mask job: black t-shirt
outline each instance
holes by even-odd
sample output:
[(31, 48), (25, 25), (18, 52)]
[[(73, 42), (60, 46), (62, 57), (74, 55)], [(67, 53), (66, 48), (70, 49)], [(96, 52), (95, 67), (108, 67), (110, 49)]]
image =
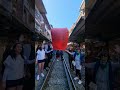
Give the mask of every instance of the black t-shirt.
[[(67, 54), (69, 55), (69, 59), (72, 60), (73, 60), (73, 56), (71, 54)], [(72, 52), (72, 50), (69, 50), (69, 52)]]
[(50, 51), (52, 49), (49, 44), (48, 47), (47, 51)]

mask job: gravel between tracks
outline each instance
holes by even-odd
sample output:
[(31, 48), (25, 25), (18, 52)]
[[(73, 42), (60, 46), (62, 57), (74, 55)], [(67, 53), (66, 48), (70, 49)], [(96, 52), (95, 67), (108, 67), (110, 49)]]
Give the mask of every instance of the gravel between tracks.
[(64, 68), (63, 64), (61, 60), (57, 61), (55, 61), (52, 72), (51, 71), (50, 77), (44, 90), (69, 90), (68, 87), (69, 89), (67, 79)]

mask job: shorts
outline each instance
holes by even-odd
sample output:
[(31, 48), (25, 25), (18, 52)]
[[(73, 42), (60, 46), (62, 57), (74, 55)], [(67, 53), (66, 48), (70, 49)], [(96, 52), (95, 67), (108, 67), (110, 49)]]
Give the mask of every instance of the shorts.
[(38, 60), (38, 64), (39, 63), (45, 62), (45, 58), (44, 60)]
[(24, 78), (20, 78), (22, 79), (12, 80), (7, 80), (6, 83), (6, 88), (15, 87), (19, 85), (23, 85), (24, 83)]

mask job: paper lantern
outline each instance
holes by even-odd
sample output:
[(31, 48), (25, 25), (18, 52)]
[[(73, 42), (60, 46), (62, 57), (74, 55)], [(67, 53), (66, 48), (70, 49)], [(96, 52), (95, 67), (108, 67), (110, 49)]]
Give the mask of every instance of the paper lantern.
[(65, 50), (67, 47), (68, 39), (69, 33), (67, 28), (52, 28), (51, 33), (52, 37), (52, 41), (53, 49), (56, 50)]

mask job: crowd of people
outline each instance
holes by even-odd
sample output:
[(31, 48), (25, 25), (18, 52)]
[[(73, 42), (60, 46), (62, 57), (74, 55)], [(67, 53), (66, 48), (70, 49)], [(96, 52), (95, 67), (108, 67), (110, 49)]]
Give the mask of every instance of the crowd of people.
[(69, 48), (65, 51), (68, 53), (69, 57), (69, 64), (71, 69), (75, 70), (76, 74), (76, 78), (75, 76), (74, 80), (79, 80), (78, 83), (78, 84), (82, 84), (81, 76), (81, 72), (82, 64), (84, 63), (85, 57), (85, 50), (84, 45), (75, 44), (77, 45), (74, 46), (72, 45), (68, 47)]
[[(85, 49), (84, 47), (83, 49), (84, 45), (82, 46), (78, 44), (76, 45), (70, 45), (66, 51), (68, 53), (69, 57), (69, 62), (70, 68), (74, 70), (75, 67), (76, 77), (73, 79), (75, 80), (79, 79), (78, 84), (80, 84), (82, 83), (81, 76), (81, 69), (84, 65), (85, 69), (85, 89), (88, 90), (112, 90), (117, 87), (114, 86), (116, 86), (114, 82), (115, 82), (115, 74), (116, 70), (120, 70), (120, 65), (119, 56), (118, 58), (119, 53), (118, 53), (115, 55), (114, 53), (118, 51), (118, 46), (114, 46), (109, 46), (110, 45), (106, 42), (99, 42), (95, 43), (93, 42), (89, 42), (85, 44)], [(115, 47), (117, 48), (112, 48), (110, 47)]]
[[(50, 67), (50, 61), (54, 52), (51, 42), (40, 43), (35, 52), (35, 43), (32, 41), (28, 39), (21, 40), (23, 39), (19, 38), (20, 39), (16, 40), (15, 44), (9, 44), (6, 48), (5, 52), (3, 53), (2, 68), (1, 75), (2, 73), (2, 86), (7, 90), (33, 90), (34, 88), (34, 83), (35, 69), (34, 71), (35, 65), (35, 61), (36, 63), (37, 66), (38, 64), (38, 71), (36, 79), (38, 80), (43, 77), (45, 76), (43, 71), (46, 70), (48, 71)], [(119, 53), (117, 54), (117, 59), (113, 57), (116, 56), (114, 55), (113, 54), (113, 49), (110, 49), (108, 48), (107, 44), (104, 43), (103, 45), (96, 47), (97, 46), (93, 46), (93, 44), (87, 43), (86, 44), (82, 43), (82, 44), (69, 45), (69, 47), (65, 50), (68, 54), (69, 58), (69, 62), (70, 68), (71, 69), (76, 72), (76, 74), (74, 78), (74, 80), (78, 80), (78, 84), (82, 84), (81, 73), (81, 72), (83, 65), (86, 69), (85, 70), (85, 86), (86, 90), (89, 90), (91, 86), (92, 87), (96, 88), (96, 90), (113, 90), (114, 86), (113, 84), (114, 80), (114, 72), (117, 68), (119, 69), (120, 68)], [(59, 50), (57, 50), (56, 53), (56, 60), (59, 61), (60, 56), (62, 61), (63, 57), (63, 51)], [(114, 46), (117, 47), (114, 49), (116, 52), (120, 52), (115, 49), (119, 47), (118, 46)], [(99, 44), (94, 44), (94, 45), (98, 45)], [(19, 36), (22, 37), (24, 36)], [(86, 52), (85, 50), (86, 47)]]

